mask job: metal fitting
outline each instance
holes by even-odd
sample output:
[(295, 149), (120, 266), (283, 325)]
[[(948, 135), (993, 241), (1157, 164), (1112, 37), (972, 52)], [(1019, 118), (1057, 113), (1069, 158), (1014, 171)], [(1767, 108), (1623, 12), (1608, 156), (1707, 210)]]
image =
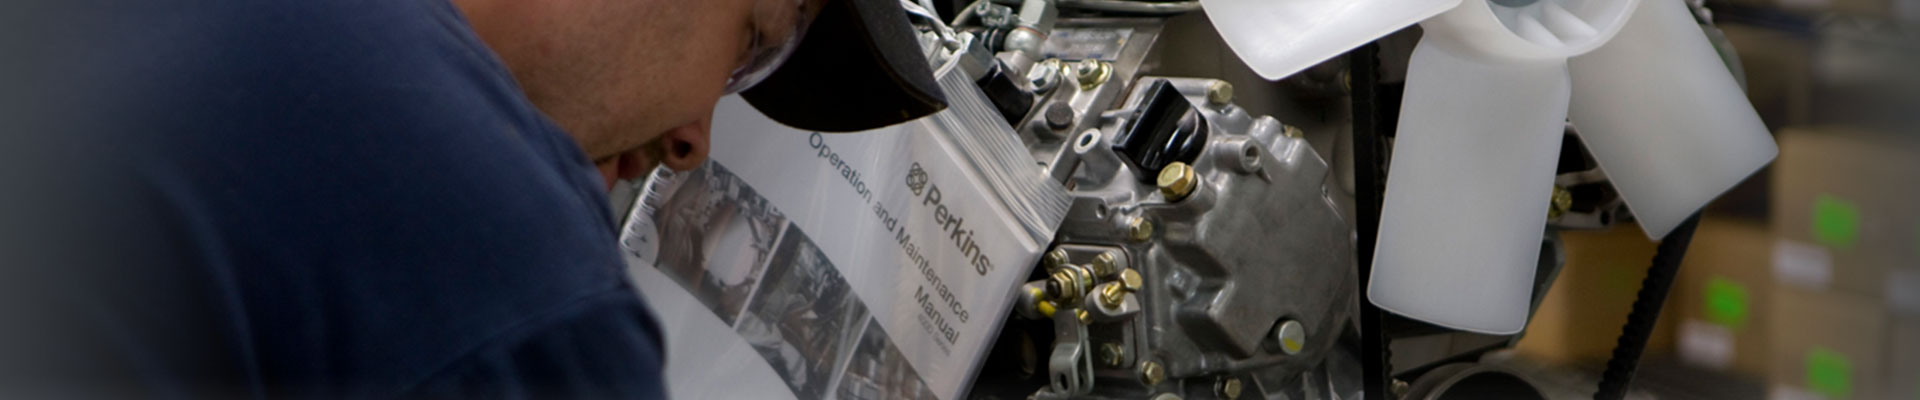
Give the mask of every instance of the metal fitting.
[(1058, 269), (1063, 266), (1068, 264), (1069, 260), (1069, 254), (1065, 249), (1059, 248), (1055, 248), (1045, 254), (1044, 263), (1044, 267), (1049, 271)]
[(1090, 313), (1084, 309), (1075, 309), (1075, 315), (1078, 321), (1082, 325), (1088, 325), (1092, 323), (1092, 318)]
[(1143, 217), (1134, 217), (1129, 221), (1128, 232), (1128, 237), (1135, 242), (1144, 242), (1152, 238), (1154, 231), (1154, 226), (1150, 221)]
[(1197, 176), (1191, 167), (1185, 163), (1176, 161), (1165, 166), (1161, 171), (1157, 179), (1157, 183), (1161, 194), (1170, 202), (1179, 201), (1191, 194), (1197, 185)]
[(1232, 377), (1225, 377), (1218, 382), (1215, 387), (1216, 395), (1221, 398), (1227, 400), (1236, 400), (1242, 394), (1243, 388), (1242, 383), (1238, 378)]
[(1050, 298), (1059, 300), (1061, 303), (1072, 304), (1084, 296), (1093, 286), (1092, 278), (1084, 268), (1069, 263), (1055, 270), (1051, 275), (1047, 287), (1049, 291)]
[(1304, 349), (1307, 336), (1306, 328), (1300, 322), (1293, 320), (1284, 320), (1275, 327), (1272, 345), (1286, 355), (1296, 355)]
[(1552, 187), (1552, 195), (1550, 201), (1550, 207), (1548, 211), (1548, 219), (1558, 219), (1570, 210), (1573, 202), (1570, 191), (1560, 186), (1556, 185)]
[(1099, 353), (1102, 363), (1109, 366), (1122, 366), (1124, 359), (1124, 351), (1120, 344), (1108, 342), (1102, 345)]
[(1131, 269), (1121, 270), (1119, 282), (1127, 291), (1136, 292), (1142, 289), (1144, 284), (1143, 277), (1135, 270)]
[(1300, 138), (1304, 136), (1304, 131), (1296, 126), (1290, 125), (1285, 125), (1282, 130), (1283, 135), (1289, 138)]
[(1179, 395), (1172, 393), (1161, 393), (1151, 398), (1151, 400), (1184, 400)]
[(1038, 62), (1029, 69), (1026, 77), (1031, 85), (1035, 92), (1040, 93), (1046, 92), (1054, 88), (1057, 84), (1061, 73), (1060, 60), (1051, 58)]
[(1084, 59), (1074, 64), (1072, 67), (1082, 90), (1085, 91), (1090, 91), (1104, 83), (1111, 77), (1112, 72), (1112, 68), (1109, 63), (1096, 59)]
[(1165, 372), (1159, 363), (1152, 361), (1144, 361), (1139, 365), (1138, 370), (1139, 377), (1144, 385), (1149, 387), (1157, 385), (1165, 379)]
[(1125, 298), (1126, 292), (1121, 284), (1106, 284), (1099, 292), (1098, 299), (1104, 307), (1111, 309), (1116, 309), (1121, 307)]
[(1118, 273), (1120, 269), (1117, 259), (1116, 252), (1110, 250), (1101, 253), (1095, 256), (1089, 265), (1095, 276), (1104, 277), (1111, 277)]
[(1223, 106), (1227, 105), (1232, 101), (1234, 94), (1232, 85), (1225, 81), (1214, 81), (1207, 86), (1206, 97), (1209, 104), (1215, 106)]

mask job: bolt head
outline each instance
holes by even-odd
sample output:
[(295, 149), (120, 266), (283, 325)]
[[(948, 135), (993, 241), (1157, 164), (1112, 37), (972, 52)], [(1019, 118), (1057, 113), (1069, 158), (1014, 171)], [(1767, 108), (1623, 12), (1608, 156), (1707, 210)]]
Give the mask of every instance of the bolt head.
[(1106, 343), (1101, 346), (1100, 351), (1101, 361), (1105, 364), (1111, 366), (1123, 366), (1122, 362), (1124, 357), (1124, 350), (1118, 343)]
[(1553, 219), (1559, 218), (1570, 210), (1573, 201), (1570, 191), (1557, 185), (1552, 188), (1552, 194), (1548, 218)]
[(1283, 126), (1282, 132), (1285, 137), (1292, 138), (1300, 138), (1304, 136), (1304, 131), (1298, 127), (1290, 125)]
[(1148, 240), (1153, 236), (1154, 230), (1153, 224), (1148, 220), (1142, 217), (1135, 217), (1130, 220), (1128, 234), (1130, 239), (1136, 242), (1144, 242)]
[(1118, 268), (1116, 256), (1113, 251), (1108, 251), (1097, 254), (1090, 264), (1090, 267), (1096, 275), (1104, 277), (1113, 275), (1118, 272)]
[(1074, 64), (1073, 69), (1080, 85), (1083, 91), (1090, 91), (1094, 88), (1106, 82), (1111, 75), (1111, 69), (1110, 65), (1097, 59), (1089, 59), (1082, 60)]
[(1163, 381), (1165, 377), (1165, 372), (1159, 363), (1152, 361), (1145, 361), (1140, 364), (1138, 371), (1142, 383), (1147, 386), (1153, 386), (1157, 385)]
[(1100, 292), (1099, 300), (1103, 306), (1112, 309), (1116, 309), (1122, 306), (1126, 293), (1120, 284), (1107, 284)]
[(1129, 291), (1138, 291), (1142, 289), (1144, 285), (1144, 281), (1140, 273), (1133, 269), (1121, 270), (1120, 277), (1120, 281), (1123, 287)]
[(1067, 250), (1060, 248), (1056, 248), (1046, 253), (1044, 260), (1044, 266), (1049, 270), (1056, 270), (1069, 262), (1069, 256)]
[(1232, 85), (1224, 81), (1215, 81), (1210, 83), (1207, 89), (1206, 96), (1209, 103), (1216, 106), (1226, 105), (1232, 101), (1234, 94)]
[(1228, 400), (1236, 400), (1242, 393), (1243, 389), (1243, 384), (1238, 378), (1228, 377), (1220, 381), (1216, 387), (1217, 394), (1222, 398)]
[(1190, 195), (1197, 185), (1197, 177), (1192, 167), (1183, 162), (1174, 162), (1164, 166), (1157, 179), (1157, 184), (1162, 195), (1170, 201), (1179, 201)]

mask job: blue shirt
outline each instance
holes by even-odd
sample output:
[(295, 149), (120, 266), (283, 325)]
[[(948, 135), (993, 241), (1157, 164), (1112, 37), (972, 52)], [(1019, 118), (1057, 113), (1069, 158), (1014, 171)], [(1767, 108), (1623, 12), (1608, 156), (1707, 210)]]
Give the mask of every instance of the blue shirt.
[(7, 270), (4, 286), (9, 335), (0, 338), (0, 394), (56, 394), (80, 396), (446, 398), (539, 397), (662, 398), (660, 330), (626, 276), (604, 190), (580, 148), (530, 104), (502, 64), (446, 0), (236, 1), (143, 1), (32, 1), (8, 6), (7, 53), (23, 57), (0, 63), (10, 89), (0, 104), (7, 111), (0, 223)]

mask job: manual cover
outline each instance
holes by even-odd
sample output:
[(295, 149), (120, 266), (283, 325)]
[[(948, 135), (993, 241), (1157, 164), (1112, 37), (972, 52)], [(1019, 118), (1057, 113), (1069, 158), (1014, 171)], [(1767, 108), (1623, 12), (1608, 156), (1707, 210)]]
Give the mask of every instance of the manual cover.
[(673, 398), (956, 399), (962, 396), (1007, 314), (1015, 293), (1064, 216), (1069, 198), (1057, 182), (1047, 181), (1012, 133), (965, 79), (949, 72), (941, 78), (952, 108), (927, 119), (855, 134), (826, 134), (793, 130), (766, 119), (737, 97), (724, 98), (716, 112), (711, 161), (692, 171), (657, 170), (642, 186), (620, 235), (636, 285), (653, 307), (666, 334), (668, 383)]

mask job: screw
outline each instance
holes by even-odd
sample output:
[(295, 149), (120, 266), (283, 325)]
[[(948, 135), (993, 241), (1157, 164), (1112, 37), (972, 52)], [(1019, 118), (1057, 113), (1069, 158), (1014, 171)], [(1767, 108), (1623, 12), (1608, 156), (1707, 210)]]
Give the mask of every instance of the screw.
[(1100, 353), (1101, 359), (1104, 364), (1111, 366), (1123, 366), (1124, 350), (1118, 343), (1106, 343), (1101, 346)]
[(1207, 86), (1206, 98), (1209, 103), (1216, 106), (1224, 106), (1231, 102), (1234, 96), (1233, 87), (1230, 83), (1223, 81), (1214, 81)]
[(1304, 134), (1303, 130), (1295, 126), (1289, 125), (1284, 126), (1282, 131), (1283, 135), (1289, 138), (1301, 138)]
[(1038, 63), (1028, 71), (1027, 77), (1036, 92), (1045, 92), (1053, 88), (1058, 82), (1059, 75), (1061, 71), (1060, 64), (1062, 63), (1057, 59), (1048, 59)]
[(1050, 277), (1048, 288), (1054, 290), (1053, 297), (1070, 304), (1077, 300), (1089, 290), (1091, 285), (1091, 279), (1082, 268), (1071, 265), (1065, 265), (1054, 272)]
[(1078, 77), (1078, 81), (1083, 91), (1090, 91), (1104, 83), (1108, 80), (1111, 74), (1111, 68), (1108, 63), (1095, 59), (1084, 59), (1074, 65), (1074, 69)]
[(1130, 221), (1128, 229), (1128, 234), (1130, 239), (1136, 242), (1145, 242), (1153, 236), (1154, 227), (1150, 221), (1142, 217), (1133, 217)]
[(1055, 248), (1047, 253), (1044, 260), (1045, 267), (1049, 270), (1056, 270), (1069, 262), (1068, 253), (1065, 249), (1059, 248)]
[(1146, 361), (1141, 363), (1138, 369), (1141, 381), (1144, 385), (1149, 387), (1157, 385), (1163, 381), (1165, 377), (1165, 372), (1159, 363), (1152, 361)]
[(1216, 386), (1216, 394), (1220, 397), (1226, 400), (1235, 400), (1241, 395), (1243, 390), (1242, 383), (1238, 378), (1232, 377), (1225, 377)]
[(1411, 386), (1405, 381), (1397, 379), (1394, 379), (1391, 384), (1389, 389), (1395, 397), (1404, 397)]
[(1548, 211), (1548, 219), (1558, 219), (1571, 209), (1572, 201), (1571, 192), (1557, 185), (1552, 188), (1552, 193), (1550, 207)]
[(1115, 309), (1121, 307), (1126, 293), (1120, 284), (1108, 284), (1101, 289), (1099, 299), (1102, 305), (1108, 308)]
[(1090, 313), (1083, 309), (1075, 309), (1075, 315), (1080, 323), (1083, 325), (1087, 325), (1091, 324), (1092, 320)]
[(1120, 281), (1126, 290), (1132, 292), (1136, 292), (1142, 289), (1144, 285), (1143, 277), (1135, 270), (1131, 269), (1126, 269), (1121, 272), (1120, 277)]
[(1275, 343), (1282, 352), (1287, 355), (1294, 355), (1303, 350), (1307, 334), (1303, 325), (1297, 321), (1293, 320), (1285, 320), (1279, 324), (1275, 330)]
[(1107, 251), (1096, 255), (1090, 264), (1090, 266), (1095, 275), (1104, 277), (1113, 275), (1117, 273), (1119, 269), (1114, 251)]
[(1165, 166), (1158, 176), (1157, 183), (1161, 194), (1170, 201), (1180, 201), (1192, 193), (1197, 184), (1197, 178), (1192, 168), (1185, 163), (1176, 161)]

